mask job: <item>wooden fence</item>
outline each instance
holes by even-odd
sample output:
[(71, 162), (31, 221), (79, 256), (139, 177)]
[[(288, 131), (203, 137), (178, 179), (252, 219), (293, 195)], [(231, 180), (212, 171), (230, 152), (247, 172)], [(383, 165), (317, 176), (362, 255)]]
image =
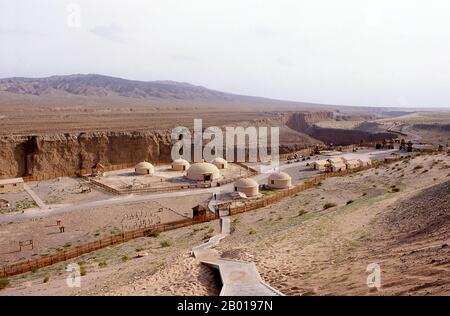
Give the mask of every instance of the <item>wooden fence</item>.
[(44, 256), (40, 258), (20, 262), (0, 267), (0, 278), (16, 275), (35, 270), (61, 262), (68, 260), (93, 251), (110, 246), (128, 241), (137, 238), (145, 236), (150, 233), (155, 231), (162, 232), (176, 229), (200, 223), (207, 222), (218, 218), (218, 214), (207, 213), (207, 215), (196, 219), (185, 219), (164, 224), (158, 224), (131, 231), (125, 232), (81, 245), (72, 247), (58, 252), (54, 254)]
[(248, 170), (249, 171), (254, 174), (257, 174), (259, 171), (255, 169), (250, 166), (246, 165), (245, 163), (239, 162), (235, 162), (233, 163), (243, 168)]
[[(294, 155), (297, 155), (298, 157), (310, 154), (312, 151), (313, 153), (313, 148), (309, 147), (310, 148), (307, 148), (296, 151), (280, 154), (279, 155), (279, 160), (286, 160), (286, 159), (294, 157)], [(323, 149), (321, 146), (320, 149)]]
[(101, 182), (87, 176), (83, 176), (82, 178), (91, 184), (114, 195), (137, 194), (141, 193), (162, 192), (166, 192), (182, 190), (200, 188), (208, 188), (211, 186), (209, 182), (207, 183), (198, 183), (168, 186), (166, 187), (148, 187), (134, 188), (116, 189)]
[[(167, 192), (183, 190), (191, 189), (204, 188), (208, 188), (214, 185), (220, 186), (237, 181), (239, 179), (245, 176), (238, 176), (222, 180), (220, 180), (215, 183), (206, 182), (194, 183), (189, 183), (183, 184), (164, 187), (149, 187), (133, 188), (117, 189), (107, 185), (99, 181), (94, 178), (87, 176), (82, 176), (83, 179), (89, 183), (96, 186), (101, 189), (115, 195), (136, 194), (142, 193), (161, 192)], [(258, 172), (254, 169), (242, 163), (237, 162), (234, 163), (250, 171), (247, 177), (255, 176)]]
[(258, 172), (258, 171), (251, 167), (244, 164), (244, 163), (239, 162), (235, 162), (233, 163), (245, 169), (250, 173), (246, 174), (248, 175), (242, 176), (243, 175), (237, 176), (223, 180), (217, 181), (217, 186), (221, 186), (226, 184), (234, 182), (242, 178), (247, 177), (251, 177), (257, 174)]
[[(99, 240), (93, 241), (83, 245), (72, 247), (54, 254), (1, 267), (0, 270), (0, 277), (6, 277), (24, 273), (70, 259), (106, 247), (131, 240), (132, 239), (142, 237), (154, 231), (158, 231), (162, 232), (213, 220), (218, 218), (218, 213), (214, 214), (210, 212), (205, 216), (198, 219), (186, 219), (174, 222), (163, 224), (158, 224), (135, 230), (126, 232)], [(403, 158), (392, 158), (387, 161), (379, 162), (375, 162), (371, 165), (342, 171), (325, 173), (310, 179), (305, 183), (299, 184), (289, 189), (280, 191), (268, 197), (240, 206), (230, 207), (229, 214), (232, 215), (253, 210), (267, 206), (298, 193), (312, 188), (325, 179), (333, 177), (342, 176), (377, 167), (403, 160)]]
[[(295, 154), (298, 157), (309, 155), (314, 152), (314, 148), (310, 147), (296, 151), (280, 154), (279, 157), (280, 160), (286, 160), (294, 158)], [(380, 142), (364, 142), (359, 144), (343, 145), (341, 146), (337, 145), (333, 147), (333, 150), (337, 150), (340, 149), (343, 151), (351, 150), (358, 147), (375, 147), (375, 145)], [(328, 149), (324, 146), (319, 146), (317, 150), (321, 151)]]
[[(33, 181), (37, 181), (57, 178), (60, 177), (74, 176), (78, 176), (86, 174), (92, 174), (92, 168), (83, 168), (76, 171), (70, 172), (64, 172), (52, 171), (48, 172), (44, 175), (27, 175), (22, 177), (25, 182)], [(137, 163), (133, 162), (132, 163), (112, 164), (105, 164), (103, 170), (104, 172), (132, 168), (134, 168)], [(169, 164), (170, 162), (159, 161), (157, 162), (152, 162), (152, 164), (156, 166), (160, 165)]]
[(292, 188), (280, 191), (268, 197), (262, 198), (264, 199), (254, 201), (244, 205), (236, 206), (230, 206), (229, 214), (232, 215), (268, 206), (281, 200), (285, 198), (306, 190), (310, 189), (317, 185), (320, 182), (328, 178), (346, 175), (392, 163), (402, 160), (404, 158), (392, 158), (388, 160), (381, 162), (375, 162), (370, 165), (368, 165), (352, 169), (348, 169), (341, 171), (324, 173), (313, 178), (306, 180), (307, 182), (293, 186)]

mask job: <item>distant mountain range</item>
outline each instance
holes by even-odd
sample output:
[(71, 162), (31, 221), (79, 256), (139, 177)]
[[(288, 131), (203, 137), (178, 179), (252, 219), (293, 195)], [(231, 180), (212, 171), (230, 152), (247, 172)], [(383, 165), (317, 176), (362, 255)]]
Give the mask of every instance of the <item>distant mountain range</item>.
[(58, 76), (54, 76), (43, 78), (23, 78), (19, 77), (0, 79), (0, 92), (7, 92), (16, 94), (33, 95), (37, 96), (61, 94), (83, 96), (108, 97), (123, 97), (144, 99), (149, 98), (190, 100), (202, 99), (205, 100), (231, 100), (242, 97), (246, 97), (212, 90), (207, 88), (186, 83), (171, 81), (138, 81), (94, 74), (75, 74), (77, 75)]
[[(75, 74), (71, 75), (58, 75), (41, 78), (34, 78), (16, 77), (0, 79), (0, 105), (15, 105), (25, 103), (19, 99), (32, 96), (37, 105), (41, 99), (44, 104), (71, 104), (71, 96), (77, 96), (96, 104), (110, 104), (117, 102), (138, 104), (168, 102), (180, 104), (186, 104), (194, 102), (202, 102), (213, 105), (237, 106), (243, 109), (247, 107), (253, 107), (304, 110), (332, 110), (345, 109), (353, 112), (358, 111), (374, 113), (384, 116), (396, 116), (410, 112), (413, 109), (400, 109), (385, 107), (364, 107), (322, 104), (274, 99), (262, 97), (241, 95), (214, 90), (184, 82), (168, 81), (144, 81), (132, 80), (96, 74)], [(80, 99), (75, 103), (80, 105)], [(57, 100), (52, 103), (48, 100)], [(11, 102), (12, 98), (16, 103)]]

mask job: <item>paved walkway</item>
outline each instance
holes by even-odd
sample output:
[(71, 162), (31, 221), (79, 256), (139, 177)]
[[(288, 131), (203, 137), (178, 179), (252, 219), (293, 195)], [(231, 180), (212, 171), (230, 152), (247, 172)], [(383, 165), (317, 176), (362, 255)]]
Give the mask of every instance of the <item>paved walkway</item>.
[(43, 201), (37, 195), (27, 184), (24, 184), (24, 189), (36, 203), (41, 209), (46, 209), (47, 207)]
[(221, 217), (221, 233), (212, 237), (209, 241), (201, 245), (194, 247), (192, 252), (197, 259), (202, 263), (210, 266), (219, 270), (223, 286), (220, 295), (223, 296), (275, 296), (284, 294), (271, 287), (263, 281), (254, 263), (220, 258), (218, 251), (211, 248), (217, 245), (224, 238), (230, 234), (231, 226), (230, 217)]

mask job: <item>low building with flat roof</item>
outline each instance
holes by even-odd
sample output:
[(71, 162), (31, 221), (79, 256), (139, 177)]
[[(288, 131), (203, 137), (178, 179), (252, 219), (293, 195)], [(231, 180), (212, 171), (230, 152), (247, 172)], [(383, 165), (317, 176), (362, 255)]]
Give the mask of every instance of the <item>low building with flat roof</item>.
[(319, 161), (314, 161), (312, 164), (313, 169), (321, 171), (327, 171), (327, 170), (329, 163), (327, 160), (317, 160)]
[(355, 169), (361, 167), (361, 164), (359, 160), (355, 159), (348, 159), (350, 160), (346, 160), (345, 163), (347, 169)]
[(0, 182), (0, 193), (14, 192), (18, 192), (24, 190), (24, 182), (22, 178), (12, 178), (10, 179), (1, 179)]
[(360, 164), (362, 167), (369, 166), (372, 164), (372, 160), (369, 158), (360, 158), (357, 160), (361, 163)]
[(331, 165), (331, 171), (334, 172), (339, 171), (343, 171), (347, 169), (346, 164), (343, 162), (332, 162)]
[(412, 151), (421, 152), (433, 152), (435, 149), (434, 145), (430, 144), (413, 144), (412, 147)]

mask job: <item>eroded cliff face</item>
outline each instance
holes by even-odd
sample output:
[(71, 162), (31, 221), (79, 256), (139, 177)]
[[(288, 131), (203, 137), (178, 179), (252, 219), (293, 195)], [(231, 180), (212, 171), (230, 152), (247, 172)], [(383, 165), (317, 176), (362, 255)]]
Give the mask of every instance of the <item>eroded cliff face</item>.
[(303, 133), (313, 126), (316, 123), (322, 121), (329, 120), (333, 119), (334, 115), (332, 111), (318, 111), (314, 112), (299, 112), (283, 114), (282, 119), (282, 123), (294, 130)]
[[(68, 133), (62, 134), (27, 136), (4, 136), (0, 138), (0, 178), (31, 176), (35, 179), (49, 179), (61, 176), (72, 176), (82, 172), (89, 172), (96, 163), (101, 163), (107, 167), (113, 165), (132, 165), (144, 160), (154, 163), (171, 161), (171, 149), (173, 144), (169, 130), (146, 132), (94, 132), (75, 134)], [(376, 134), (355, 130), (341, 130), (321, 129), (313, 126), (317, 122), (334, 118), (332, 111), (318, 111), (316, 112), (302, 112), (280, 113), (274, 121), (260, 122), (249, 122), (244, 126), (251, 125), (259, 126), (267, 125), (280, 127), (280, 153), (289, 152), (324, 142), (342, 145), (367, 141), (375, 141), (394, 137), (388, 133)]]
[(28, 141), (28, 138), (23, 138), (19, 141), (12, 138), (7, 137), (0, 139), (0, 178), (8, 178), (21, 176), (26, 173), (26, 152), (25, 145)]
[(2, 137), (0, 141), (0, 178), (20, 177), (30, 175), (37, 179), (46, 179), (66, 175), (74, 175), (83, 170), (88, 170), (97, 163), (101, 163), (105, 165), (111, 165), (135, 163), (145, 160), (150, 161), (170, 161), (171, 142), (169, 132), (98, 132), (94, 133), (45, 135), (39, 136)]
[(393, 133), (384, 132), (374, 133), (358, 130), (337, 129), (327, 128), (323, 128), (314, 126), (308, 129), (307, 134), (316, 139), (320, 140), (326, 144), (343, 145), (347, 145), (363, 143), (368, 142), (379, 142), (383, 140), (396, 139), (397, 135)]
[(321, 121), (332, 120), (334, 117), (334, 113), (330, 111), (318, 111), (316, 112), (301, 112), (285, 114), (282, 117), (282, 122), (287, 126), (299, 132), (304, 133), (317, 140), (326, 144), (344, 145), (357, 144), (364, 142), (374, 142), (381, 141), (385, 139), (392, 139), (398, 136), (394, 134), (385, 132), (373, 132), (356, 129), (343, 129), (321, 128), (314, 125)]

